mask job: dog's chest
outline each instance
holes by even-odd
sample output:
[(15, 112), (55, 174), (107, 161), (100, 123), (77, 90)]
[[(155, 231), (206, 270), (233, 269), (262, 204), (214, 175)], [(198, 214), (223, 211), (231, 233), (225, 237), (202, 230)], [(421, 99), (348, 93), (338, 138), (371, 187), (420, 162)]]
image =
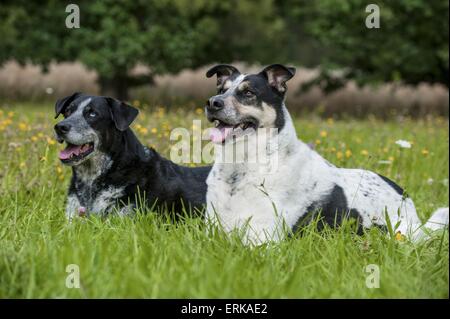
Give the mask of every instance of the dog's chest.
[(208, 207), (207, 213), (209, 217), (214, 219), (219, 216), (221, 224), (227, 229), (230, 230), (237, 226), (242, 226), (251, 218), (251, 227), (255, 229), (261, 229), (272, 230), (278, 227), (280, 221), (279, 217), (288, 218), (287, 213), (297, 211), (302, 205), (299, 201), (301, 199), (295, 190), (296, 184), (292, 175), (284, 175), (284, 178), (279, 178), (281, 172), (270, 174), (260, 174), (256, 171), (250, 171), (243, 169), (227, 170), (226, 168), (214, 167), (208, 179), (207, 203)]
[(86, 210), (90, 213), (100, 214), (105, 213), (112, 209), (118, 202), (120, 198), (124, 196), (124, 187), (118, 187), (110, 185), (106, 185), (102, 183), (86, 183), (79, 181), (75, 182), (74, 193), (76, 194), (68, 194), (70, 195), (74, 195), (78, 198), (79, 205), (81, 208)]

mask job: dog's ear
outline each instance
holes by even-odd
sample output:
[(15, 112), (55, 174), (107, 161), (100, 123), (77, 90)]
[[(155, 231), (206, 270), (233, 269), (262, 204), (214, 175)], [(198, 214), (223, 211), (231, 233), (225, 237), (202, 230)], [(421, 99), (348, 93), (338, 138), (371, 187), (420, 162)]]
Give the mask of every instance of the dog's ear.
[(121, 131), (128, 129), (131, 124), (137, 116), (139, 112), (137, 109), (121, 101), (111, 98), (106, 98), (107, 101), (110, 107), (111, 113), (112, 118), (117, 129)]
[(58, 100), (57, 101), (55, 105), (55, 119), (62, 113), (63, 113), (68, 105), (76, 98), (83, 93), (79, 92), (76, 92), (71, 95)]
[(232, 75), (236, 74), (240, 74), (239, 70), (235, 67), (231, 65), (224, 64), (220, 64), (213, 67), (207, 71), (206, 76), (209, 78), (216, 74), (217, 76), (217, 86), (219, 87), (223, 85), (228, 78)]
[(286, 92), (287, 87), (286, 86), (286, 82), (292, 78), (295, 74), (296, 70), (294, 67), (287, 67), (283, 65), (279, 64), (274, 64), (267, 67), (260, 72), (266, 77), (270, 85), (282, 93)]

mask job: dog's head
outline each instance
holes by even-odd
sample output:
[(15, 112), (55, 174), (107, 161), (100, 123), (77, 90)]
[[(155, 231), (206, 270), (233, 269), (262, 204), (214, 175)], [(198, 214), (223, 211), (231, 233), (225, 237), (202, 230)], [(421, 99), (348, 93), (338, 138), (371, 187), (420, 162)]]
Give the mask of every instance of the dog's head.
[(55, 107), (56, 119), (61, 113), (65, 118), (56, 124), (54, 128), (58, 142), (62, 143), (66, 142), (67, 146), (59, 155), (60, 160), (65, 164), (73, 166), (79, 165), (91, 157), (97, 152), (101, 151), (105, 153), (111, 145), (123, 131), (127, 130), (138, 114), (138, 110), (122, 102), (112, 98), (106, 97), (86, 95), (81, 93), (75, 93), (57, 101)]
[(217, 94), (209, 99), (206, 106), (206, 113), (208, 120), (215, 123), (216, 131), (211, 136), (212, 141), (216, 143), (224, 143), (229, 137), (233, 136), (237, 138), (246, 134), (250, 134), (260, 128), (274, 128), (281, 130), (285, 123), (283, 107), (285, 95), (287, 88), (285, 83), (295, 75), (295, 68), (285, 66), (278, 64), (274, 64), (267, 67), (257, 74), (241, 74), (235, 66), (221, 64), (213, 67), (206, 73), (207, 77), (217, 76)]

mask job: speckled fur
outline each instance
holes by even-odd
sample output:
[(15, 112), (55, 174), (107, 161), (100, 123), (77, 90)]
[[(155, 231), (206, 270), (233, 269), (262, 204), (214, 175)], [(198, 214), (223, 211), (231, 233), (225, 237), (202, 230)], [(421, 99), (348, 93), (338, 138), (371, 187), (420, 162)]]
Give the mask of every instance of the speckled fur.
[[(119, 129), (116, 123), (119, 119), (114, 118), (112, 108), (119, 108), (119, 115), (123, 113), (132, 106), (125, 106), (118, 101), (107, 97), (87, 96), (83, 94), (76, 93), (71, 96), (58, 101), (56, 107), (57, 115), (64, 112), (65, 108), (70, 107), (73, 111), (63, 120), (72, 128), (63, 136), (58, 136), (58, 140), (65, 141), (78, 145), (89, 142), (94, 142), (95, 150), (85, 158), (72, 165), (72, 177), (69, 188), (66, 209), (66, 215), (69, 220), (78, 215), (81, 209), (84, 215), (95, 214), (105, 216), (112, 213), (116, 213), (121, 216), (130, 216), (140, 204), (152, 208), (156, 211), (162, 213), (167, 211), (175, 216), (184, 213), (184, 209), (194, 215), (201, 216), (204, 208), (206, 192), (206, 180), (210, 167), (191, 168), (178, 165), (160, 156), (156, 151), (141, 144), (128, 126), (134, 118), (130, 119), (127, 126)], [(84, 110), (87, 106), (98, 114), (94, 119), (87, 117)]]

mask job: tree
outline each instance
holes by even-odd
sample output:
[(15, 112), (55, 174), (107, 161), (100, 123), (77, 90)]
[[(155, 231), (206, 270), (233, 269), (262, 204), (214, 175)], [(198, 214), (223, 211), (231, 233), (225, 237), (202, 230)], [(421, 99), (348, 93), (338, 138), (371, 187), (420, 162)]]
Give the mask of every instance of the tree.
[[(349, 0), (345, 1), (325, 0), (317, 1), (291, 0), (285, 3), (285, 7), (293, 6), (302, 9), (286, 12), (287, 16), (294, 17), (296, 21), (306, 21), (306, 27), (309, 35), (319, 40), (323, 51), (333, 53), (323, 55), (322, 66), (325, 72), (319, 77), (318, 82), (324, 80), (332, 89), (345, 82), (339, 80), (353, 79), (360, 84), (388, 81), (401, 81), (405, 83), (414, 84), (424, 82), (449, 84), (449, 48), (448, 44), (449, 30), (449, 2), (444, 0), (433, 1), (421, 0), (398, 0), (394, 1), (382, 0), (376, 2), (380, 9), (380, 28), (367, 28), (365, 24), (366, 17), (370, 14), (365, 11), (368, 2), (363, 0)], [(342, 70), (341, 77), (336, 77), (328, 70), (335, 68)]]
[[(267, 62), (279, 52), (276, 45), (283, 26), (283, 20), (275, 15), (273, 0), (262, 0), (256, 11), (252, 0), (215, 1), (203, 0), (156, 0), (150, 1), (140, 0), (116, 1), (112, 0), (92, 1), (78, 1), (81, 22), (79, 29), (69, 29), (65, 27), (65, 20), (68, 14), (65, 10), (67, 3), (55, 0), (37, 1), (15, 0), (1, 3), (0, 28), (8, 36), (0, 44), (0, 63), (12, 58), (22, 63), (29, 61), (46, 67), (51, 61), (70, 61), (79, 60), (89, 68), (97, 71), (102, 92), (123, 99), (127, 99), (130, 87), (152, 82), (154, 75), (177, 72), (184, 68), (195, 67), (214, 62), (230, 62), (234, 60), (253, 62)], [(139, 63), (148, 66), (151, 71), (147, 74), (137, 76), (130, 74), (130, 70)]]

